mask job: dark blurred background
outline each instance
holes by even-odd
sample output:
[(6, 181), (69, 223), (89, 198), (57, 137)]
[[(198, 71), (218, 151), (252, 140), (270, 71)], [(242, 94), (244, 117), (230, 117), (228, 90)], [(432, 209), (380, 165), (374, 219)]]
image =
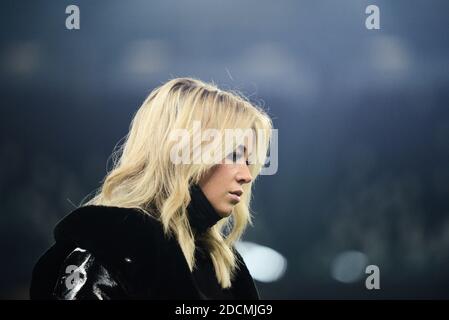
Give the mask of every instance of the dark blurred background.
[[(107, 169), (109, 156), (117, 142), (126, 135), (132, 116), (152, 89), (173, 77), (190, 76), (214, 82), (223, 88), (239, 90), (269, 111), (279, 132), (279, 171), (274, 175), (260, 177), (255, 186), (254, 205), (254, 225), (245, 235), (242, 250), (259, 246), (259, 255), (246, 255), (263, 299), (354, 298), (449, 298), (449, 2), (417, 0), (375, 1), (350, 0), (288, 1), (221, 1), (199, 0), (177, 1), (1, 1), (0, 81), (1, 85), (0, 138), (0, 297), (6, 299), (27, 299), (32, 266), (52, 242), (53, 225), (98, 186)], [(365, 286), (365, 266), (375, 264), (380, 269), (380, 290), (368, 290)], [(380, 30), (367, 30), (365, 8), (371, 4), (380, 7)], [(77, 4), (80, 10), (80, 30), (67, 30), (65, 7)]]

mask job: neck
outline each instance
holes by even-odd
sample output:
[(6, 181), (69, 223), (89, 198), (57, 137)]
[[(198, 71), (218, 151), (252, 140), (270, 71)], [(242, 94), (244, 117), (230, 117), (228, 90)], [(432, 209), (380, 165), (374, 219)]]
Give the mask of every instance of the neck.
[(198, 185), (192, 185), (190, 188), (190, 192), (191, 200), (187, 208), (189, 222), (193, 231), (198, 234), (199, 233), (203, 233), (223, 218), (218, 214), (201, 189)]

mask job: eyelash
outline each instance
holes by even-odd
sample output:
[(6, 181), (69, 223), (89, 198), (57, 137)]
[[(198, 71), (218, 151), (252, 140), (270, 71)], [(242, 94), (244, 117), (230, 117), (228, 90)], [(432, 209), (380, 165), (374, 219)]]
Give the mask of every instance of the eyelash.
[[(235, 151), (231, 153), (228, 157), (229, 159), (229, 156), (232, 156), (232, 159), (233, 163), (234, 163), (244, 155), (242, 154), (241, 153), (239, 157), (237, 157), (237, 152)], [(249, 161), (247, 159), (246, 164), (247, 165), (249, 165)]]

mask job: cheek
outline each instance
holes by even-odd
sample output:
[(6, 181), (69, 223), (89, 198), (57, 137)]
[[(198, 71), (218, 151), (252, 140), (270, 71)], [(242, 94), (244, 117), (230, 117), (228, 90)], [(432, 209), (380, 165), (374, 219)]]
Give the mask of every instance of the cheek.
[(234, 176), (234, 166), (225, 164), (216, 166), (209, 176), (205, 179), (203, 181), (202, 187), (210, 201), (217, 210), (224, 211), (229, 211), (230, 208), (232, 208), (232, 204), (229, 198), (228, 193), (234, 186), (233, 178)]
[(226, 183), (230, 183), (232, 180), (235, 173), (235, 167), (231, 164), (220, 164), (215, 172), (214, 177), (219, 184), (223, 185)]
[(216, 188), (214, 197), (215, 199), (216, 204), (221, 207), (228, 206), (229, 204), (228, 192), (224, 185), (223, 186), (223, 182), (221, 182), (221, 184)]
[(222, 195), (216, 206), (216, 210), (221, 214), (219, 215), (225, 216), (229, 214), (232, 210), (234, 206), (226, 194), (225, 194), (223, 195)]

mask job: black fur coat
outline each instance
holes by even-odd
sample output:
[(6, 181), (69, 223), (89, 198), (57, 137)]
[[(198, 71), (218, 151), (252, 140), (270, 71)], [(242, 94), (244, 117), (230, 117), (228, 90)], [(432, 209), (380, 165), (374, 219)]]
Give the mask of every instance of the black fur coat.
[[(244, 299), (255, 300), (259, 299), (258, 291), (250, 274), (240, 254), (234, 249), (238, 262), (239, 268), (230, 288), (224, 290), (220, 287), (216, 278), (212, 263), (206, 249), (198, 243), (196, 254), (198, 268), (191, 272), (178, 243), (173, 237), (168, 238), (164, 235), (161, 223), (153, 217), (140, 213), (135, 209), (106, 206), (89, 205), (76, 209), (58, 223), (54, 231), (55, 242), (39, 260), (33, 270), (30, 292), (31, 299)], [(194, 188), (188, 210), (190, 223), (195, 232), (202, 232), (217, 222), (220, 218), (199, 188)]]

